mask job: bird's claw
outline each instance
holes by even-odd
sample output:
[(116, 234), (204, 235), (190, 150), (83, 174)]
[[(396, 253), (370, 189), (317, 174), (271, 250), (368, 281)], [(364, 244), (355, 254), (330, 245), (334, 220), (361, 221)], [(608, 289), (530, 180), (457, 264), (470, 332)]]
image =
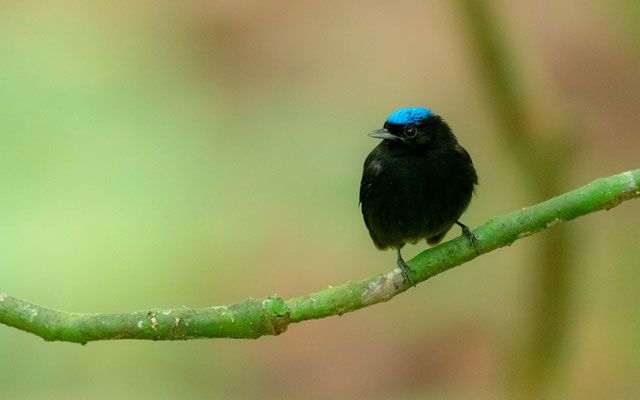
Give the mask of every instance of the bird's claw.
[(479, 249), (478, 244), (479, 240), (475, 235), (466, 225), (462, 225), (461, 227), (462, 229), (463, 235), (466, 236), (470, 243), (475, 249), (476, 253), (476, 255), (479, 255)]
[(410, 273), (413, 273), (414, 271), (407, 263), (402, 260), (398, 260), (398, 265), (405, 280), (406, 281), (411, 285), (415, 287), (416, 285), (413, 279), (411, 278)]

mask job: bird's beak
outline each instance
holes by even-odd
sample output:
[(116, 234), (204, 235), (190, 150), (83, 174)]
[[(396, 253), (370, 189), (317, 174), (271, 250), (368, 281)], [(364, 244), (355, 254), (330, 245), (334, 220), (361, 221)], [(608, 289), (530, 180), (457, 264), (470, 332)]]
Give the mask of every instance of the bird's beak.
[(385, 129), (378, 129), (368, 134), (368, 136), (375, 138), (383, 139), (396, 140), (401, 140), (401, 138), (397, 136), (392, 134), (389, 130)]

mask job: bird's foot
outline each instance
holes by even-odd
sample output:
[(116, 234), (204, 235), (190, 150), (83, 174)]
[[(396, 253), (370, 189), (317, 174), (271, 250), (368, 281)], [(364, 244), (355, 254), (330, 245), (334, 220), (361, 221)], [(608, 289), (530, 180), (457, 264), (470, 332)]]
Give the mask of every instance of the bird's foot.
[(414, 273), (415, 271), (401, 258), (399, 258), (397, 264), (400, 269), (405, 280), (406, 281), (411, 285), (415, 287), (416, 285), (413, 279), (411, 278), (410, 273)]
[(471, 230), (469, 227), (457, 221), (456, 220), (456, 224), (457, 224), (461, 227), (463, 235), (466, 236), (470, 243), (475, 249), (476, 253), (476, 255), (479, 255), (479, 249), (478, 244), (479, 240)]

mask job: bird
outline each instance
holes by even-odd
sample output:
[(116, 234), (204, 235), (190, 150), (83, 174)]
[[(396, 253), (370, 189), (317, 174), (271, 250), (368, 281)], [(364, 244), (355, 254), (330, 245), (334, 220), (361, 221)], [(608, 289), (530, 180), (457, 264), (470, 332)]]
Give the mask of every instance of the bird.
[(448, 124), (442, 117), (424, 107), (407, 107), (393, 112), (385, 121), (382, 129), (374, 130), (368, 136), (382, 140), (365, 159), (360, 188), (359, 201), (365, 224), (376, 247), (381, 250), (397, 249), (397, 264), (406, 282), (415, 287), (411, 274), (415, 271), (402, 259), (401, 250), (406, 243), (414, 244), (423, 239), (430, 245), (438, 244), (454, 224), (458, 225), (478, 254), (478, 240), (470, 229), (458, 220), (468, 206), (478, 183), (478, 177), (469, 153), (461, 146)]

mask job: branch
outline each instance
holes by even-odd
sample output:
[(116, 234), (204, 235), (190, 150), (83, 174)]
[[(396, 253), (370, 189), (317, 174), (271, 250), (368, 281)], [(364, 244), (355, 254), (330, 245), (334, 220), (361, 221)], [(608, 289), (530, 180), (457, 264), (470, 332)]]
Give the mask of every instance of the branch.
[[(400, 269), (357, 282), (350, 282), (315, 293), (287, 300), (272, 296), (258, 299), (251, 299), (235, 304), (194, 309), (186, 308), (141, 311), (119, 314), (97, 314), (71, 313), (44, 308), (0, 293), (0, 323), (37, 335), (48, 341), (63, 341), (81, 343), (98, 340), (128, 339), (177, 340), (201, 338), (257, 338), (264, 335), (277, 335), (286, 331), (289, 324), (346, 313), (388, 300), (410, 288), (403, 279)], [(608, 210), (627, 200), (640, 197), (640, 168), (606, 178), (600, 178), (587, 185), (531, 207), (520, 209), (509, 214), (491, 219), (474, 231), (479, 240), (479, 253), (483, 254), (511, 244), (518, 239), (537, 233), (550, 227), (599, 210)], [(459, 237), (424, 251), (408, 262), (415, 271), (413, 278), (417, 284), (442, 272), (471, 260), (477, 256), (465, 237)]]

